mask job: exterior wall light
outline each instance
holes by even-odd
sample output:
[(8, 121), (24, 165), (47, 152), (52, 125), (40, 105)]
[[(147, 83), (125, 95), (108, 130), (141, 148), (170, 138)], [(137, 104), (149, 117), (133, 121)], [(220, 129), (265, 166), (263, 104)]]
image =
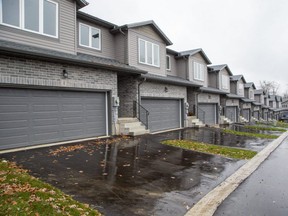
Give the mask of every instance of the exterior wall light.
[(166, 86), (164, 89), (165, 92), (168, 92), (168, 88)]
[(65, 77), (65, 79), (68, 78), (68, 73), (66, 69), (64, 69), (62, 73), (64, 79)]

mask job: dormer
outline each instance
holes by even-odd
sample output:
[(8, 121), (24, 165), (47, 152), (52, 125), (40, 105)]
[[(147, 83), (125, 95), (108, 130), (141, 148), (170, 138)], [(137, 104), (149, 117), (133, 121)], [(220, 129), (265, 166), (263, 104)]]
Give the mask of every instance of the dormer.
[(233, 75), (230, 69), (227, 64), (222, 64), (220, 65), (212, 65), (208, 66), (208, 86), (214, 88), (216, 88), (225, 92), (230, 93), (230, 76), (232, 76)]
[(244, 86), (244, 94), (245, 98), (252, 100), (254, 100), (254, 92), (256, 89), (256, 88), (253, 82), (248, 82), (250, 83), (245, 83)]
[(185, 78), (190, 81), (194, 82), (204, 87), (208, 87), (208, 74), (207, 65), (212, 63), (202, 49), (193, 49), (195, 50), (184, 51), (179, 53), (175, 58), (180, 61), (179, 62), (179, 66), (182, 71), (186, 70), (186, 76)]
[(230, 83), (231, 93), (244, 97), (244, 84), (246, 83), (245, 79), (243, 75), (235, 75), (230, 77)]
[(155, 23), (154, 21), (146, 21), (144, 22), (129, 24), (117, 27), (111, 30), (111, 34), (112, 33), (116, 35), (116, 46), (117, 48), (116, 59), (125, 63), (143, 70), (145, 70), (149, 73), (162, 76), (166, 76), (166, 46), (172, 45), (172, 43), (169, 39)]
[(269, 106), (272, 108), (276, 108), (276, 96), (274, 95), (269, 95)]
[(255, 101), (264, 105), (265, 105), (264, 94), (264, 93), (263, 89), (257, 89), (255, 90), (254, 91), (254, 99)]

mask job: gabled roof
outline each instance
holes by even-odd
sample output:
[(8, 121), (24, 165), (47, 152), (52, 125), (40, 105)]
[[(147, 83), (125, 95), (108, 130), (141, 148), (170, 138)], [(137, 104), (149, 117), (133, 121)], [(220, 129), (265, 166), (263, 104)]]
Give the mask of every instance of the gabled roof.
[(253, 82), (248, 82), (250, 83), (245, 83), (244, 86), (244, 88), (251, 88), (251, 87), (255, 89), (256, 89), (256, 88)]
[(234, 76), (230, 76), (230, 81), (240, 81), (238, 80), (243, 79), (244, 83), (246, 83), (246, 81), (243, 75), (232, 75)]
[(262, 89), (257, 89), (255, 90), (254, 91), (254, 95), (259, 95), (264, 94), (264, 90)]
[(190, 81), (187, 80), (180, 77), (167, 75), (168, 76), (162, 76), (146, 73), (148, 74), (142, 74), (141, 77), (148, 79), (146, 80), (161, 82), (161, 83), (165, 83), (177, 85), (183, 86), (194, 87), (198, 87), (202, 86), (194, 82)]
[(226, 68), (227, 71), (230, 76), (231, 76), (233, 75), (230, 69), (227, 64), (222, 64), (220, 65), (210, 65), (207, 67), (212, 69), (213, 70), (208, 70), (208, 72), (218, 72)]
[(111, 29), (115, 27), (116, 26), (118, 26), (114, 24), (101, 19), (93, 16), (89, 14), (85, 13), (81, 11), (77, 11), (77, 18), (80, 18), (95, 24)]
[(20, 56), (24, 56), (28, 58), (37, 59), (48, 61), (58, 62), (63, 63), (63, 62), (68, 63), (72, 65), (80, 65), (86, 67), (90, 67), (109, 70), (117, 72), (132, 74), (140, 74), (147, 73), (147, 71), (141, 70), (135, 67), (133, 67), (115, 60), (96, 56), (78, 53), (77, 55), (47, 49), (31, 46), (21, 44), (12, 42), (4, 41), (0, 40), (0, 53), (7, 55)]
[(84, 7), (88, 5), (89, 3), (87, 1), (83, 0), (75, 0), (77, 4), (78, 8), (79, 9)]
[(208, 64), (212, 64), (212, 63), (205, 53), (202, 49), (203, 48), (197, 48), (199, 49), (195, 49), (186, 51), (178, 52), (178, 56), (177, 54), (176, 58), (180, 58), (186, 56), (192, 56), (198, 53), (200, 53), (200, 54), (204, 59), (207, 63)]
[(148, 20), (150, 21), (139, 22), (135, 23), (127, 24), (120, 26), (118, 26), (111, 30), (111, 33), (116, 33), (133, 28), (141, 27), (149, 25), (150, 26), (158, 33), (161, 38), (165, 41), (166, 45), (171, 45), (173, 44), (170, 40), (164, 33), (156, 24), (153, 20)]

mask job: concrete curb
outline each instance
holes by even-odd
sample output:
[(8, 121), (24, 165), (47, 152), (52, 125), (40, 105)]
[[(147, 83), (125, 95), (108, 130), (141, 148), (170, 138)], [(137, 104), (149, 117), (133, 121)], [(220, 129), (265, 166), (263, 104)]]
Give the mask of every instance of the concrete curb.
[(288, 135), (288, 130), (271, 143), (250, 160), (224, 181), (206, 195), (187, 212), (184, 216), (193, 216), (197, 215), (206, 216), (212, 216), (215, 212), (220, 204), (237, 188), (240, 184), (254, 172), (260, 165), (284, 140)]

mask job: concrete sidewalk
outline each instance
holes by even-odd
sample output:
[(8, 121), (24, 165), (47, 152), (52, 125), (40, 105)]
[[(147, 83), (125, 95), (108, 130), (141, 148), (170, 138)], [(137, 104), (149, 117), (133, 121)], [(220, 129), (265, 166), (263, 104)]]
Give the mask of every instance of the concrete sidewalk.
[(257, 215), (262, 216), (267, 215), (288, 216), (288, 137), (282, 143), (268, 158), (265, 162), (261, 164), (259, 168), (242, 184), (223, 202), (217, 210), (214, 215), (218, 216), (222, 215), (237, 216)]
[[(187, 212), (185, 216), (191, 216), (198, 215), (205, 216), (220, 215), (262, 215), (284, 215), (282, 214), (262, 214), (255, 208), (256, 202), (260, 201), (259, 208), (265, 206), (265, 202), (262, 203), (255, 194), (265, 191), (266, 196), (267, 198), (271, 196), (269, 192), (274, 190), (273, 187), (276, 187), (282, 191), (283, 191), (282, 197), (286, 197), (288, 189), (282, 190), (283, 187), (288, 186), (288, 167), (287, 169), (288, 156), (286, 159), (287, 151), (286, 151), (288, 140), (288, 131), (287, 131), (271, 143), (254, 157), (223, 182), (205, 196)], [(283, 208), (287, 215), (286, 204), (279, 207)], [(264, 177), (267, 182), (267, 185), (263, 187), (264, 184), (260, 183), (264, 181)], [(240, 190), (248, 190), (247, 193), (239, 193)], [(278, 189), (274, 196), (280, 197)], [(270, 162), (274, 157), (278, 158), (277, 161)], [(273, 199), (272, 204), (275, 204), (277, 201)], [(269, 158), (267, 162), (263, 163), (267, 158)], [(252, 212), (246, 212), (249, 208)], [(248, 200), (248, 193), (251, 199)], [(280, 145), (282, 148), (277, 149)], [(273, 152), (276, 148), (278, 151)], [(283, 204), (286, 199), (284, 199), (282, 203)], [(235, 203), (232, 207), (231, 203)], [(255, 174), (251, 175), (256, 170)], [(246, 207), (251, 205), (251, 208)], [(216, 211), (219, 206), (219, 208), (216, 214)], [(258, 180), (255, 175), (259, 177)], [(261, 170), (260, 167), (264, 167)], [(255, 183), (250, 183), (250, 181)], [(249, 188), (253, 188), (253, 190)]]

